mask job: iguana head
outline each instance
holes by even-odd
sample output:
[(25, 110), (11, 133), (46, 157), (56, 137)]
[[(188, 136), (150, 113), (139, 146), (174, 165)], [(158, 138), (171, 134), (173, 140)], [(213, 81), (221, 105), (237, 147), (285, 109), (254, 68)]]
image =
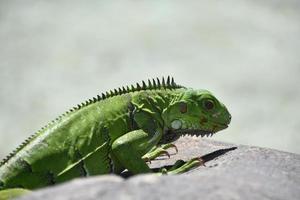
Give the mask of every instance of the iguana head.
[(187, 89), (172, 100), (170, 104), (163, 112), (162, 116), (166, 127), (170, 130), (171, 134), (178, 133), (177, 135), (188, 134), (200, 136), (211, 135), (223, 129), (227, 128), (231, 120), (231, 116), (224, 104), (218, 101), (209, 91), (205, 90), (199, 90)]

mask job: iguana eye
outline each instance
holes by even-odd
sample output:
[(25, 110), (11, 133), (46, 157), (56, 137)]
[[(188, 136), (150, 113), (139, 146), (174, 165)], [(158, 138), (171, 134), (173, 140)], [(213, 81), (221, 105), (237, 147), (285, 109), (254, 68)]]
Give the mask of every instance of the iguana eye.
[(215, 106), (213, 101), (211, 100), (205, 100), (203, 103), (204, 108), (208, 110), (212, 110), (214, 107)]

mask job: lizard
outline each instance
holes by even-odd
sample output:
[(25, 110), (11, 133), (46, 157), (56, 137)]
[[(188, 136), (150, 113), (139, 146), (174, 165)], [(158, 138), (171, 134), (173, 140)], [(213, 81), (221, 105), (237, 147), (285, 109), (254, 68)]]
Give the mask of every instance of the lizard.
[[(119, 174), (126, 169), (133, 174), (149, 173), (153, 172), (146, 163), (164, 154), (169, 156), (167, 149), (172, 148), (178, 149), (172, 142), (184, 135), (210, 136), (219, 131), (227, 128), (231, 120), (231, 116), (225, 105), (221, 102), (208, 90), (188, 88), (177, 84), (171, 76), (166, 78), (149, 79), (139, 84), (123, 87), (104, 93), (75, 106), (57, 118), (28, 138), (13, 152), (0, 163), (0, 198), (22, 194), (27, 191), (64, 182), (74, 178), (113, 173)], [(183, 173), (203, 164), (199, 156), (181, 164), (176, 164), (169, 170), (162, 168), (158, 174), (178, 174)]]

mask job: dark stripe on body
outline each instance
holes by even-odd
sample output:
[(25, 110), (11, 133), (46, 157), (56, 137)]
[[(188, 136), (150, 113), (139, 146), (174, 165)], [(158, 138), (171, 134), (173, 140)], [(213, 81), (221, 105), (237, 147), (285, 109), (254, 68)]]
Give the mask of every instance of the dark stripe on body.
[(128, 106), (129, 118), (129, 122), (128, 127), (130, 131), (135, 130), (139, 127), (138, 126), (134, 119), (134, 113), (136, 109), (134, 105), (130, 102)]
[(48, 185), (54, 185), (56, 183), (54, 173), (50, 171), (49, 170), (46, 174), (46, 177)]
[(86, 170), (84, 161), (82, 156), (80, 152), (78, 152), (80, 151), (76, 149), (75, 152), (76, 159), (81, 160), (78, 164), (78, 168), (81, 176), (85, 177), (87, 176), (87, 172)]
[(109, 169), (110, 173), (114, 173), (115, 171), (115, 166), (113, 161), (110, 155), (109, 154), (108, 152), (108, 156), (107, 156), (109, 160)]
[[(107, 151), (106, 157), (108, 160), (109, 168), (109, 172), (113, 172), (114, 170), (114, 164), (112, 159), (110, 155), (111, 151), (111, 147), (109, 146), (106, 151)], [(109, 145), (111, 141), (110, 133), (109, 135), (109, 129), (107, 127), (103, 127), (101, 131), (101, 132), (103, 135), (103, 136), (107, 142)]]
[(32, 173), (33, 172), (31, 164), (27, 161), (21, 158), (20, 157), (17, 161), (18, 165), (21, 166), (22, 169), (26, 172)]

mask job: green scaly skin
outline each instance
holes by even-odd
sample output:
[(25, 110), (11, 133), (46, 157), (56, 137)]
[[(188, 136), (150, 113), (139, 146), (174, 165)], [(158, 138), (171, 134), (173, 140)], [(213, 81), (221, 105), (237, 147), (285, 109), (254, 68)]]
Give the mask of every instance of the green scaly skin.
[[(35, 189), (63, 182), (78, 177), (89, 176), (112, 173), (120, 174), (125, 168), (134, 174), (147, 173), (152, 172), (146, 163), (160, 155), (164, 154), (168, 155), (166, 149), (174, 147), (171, 142), (186, 134), (201, 136), (212, 134), (226, 128), (230, 122), (231, 117), (225, 106), (214, 97), (208, 90), (196, 90), (177, 85), (169, 76), (167, 79), (149, 81), (140, 85), (119, 89), (90, 100), (72, 109), (49, 124), (27, 140), (14, 152), (0, 164), (0, 191), (0, 199), (5, 197), (10, 190), (12, 195), (19, 189), (8, 189), (11, 188)], [(180, 174), (202, 164), (200, 158), (195, 158), (185, 163), (177, 162), (169, 171), (162, 169), (160, 174)]]

